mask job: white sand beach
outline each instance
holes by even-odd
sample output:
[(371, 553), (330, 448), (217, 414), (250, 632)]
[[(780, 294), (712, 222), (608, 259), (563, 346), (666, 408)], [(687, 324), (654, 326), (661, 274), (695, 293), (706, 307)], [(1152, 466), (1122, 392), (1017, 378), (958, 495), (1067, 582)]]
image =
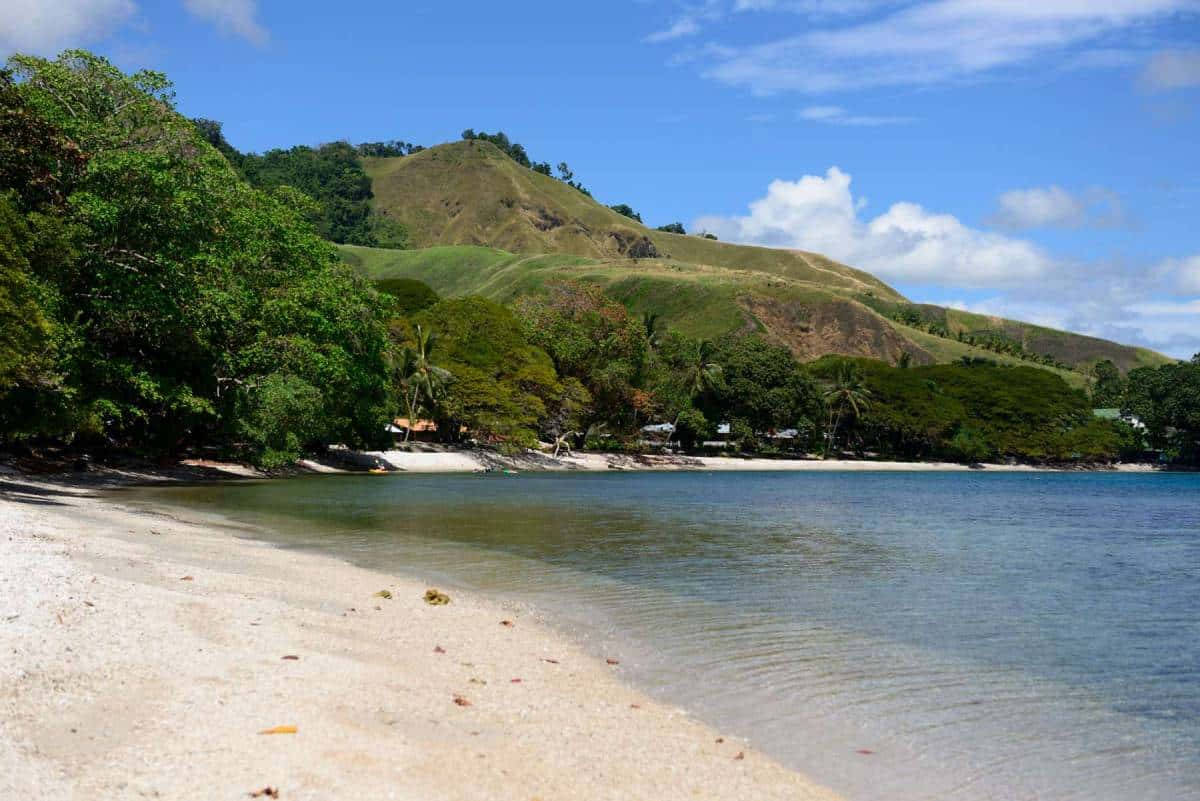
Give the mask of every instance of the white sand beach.
[[(457, 448), (418, 443), (409, 449), (356, 453), (357, 460), (363, 465), (377, 462), (392, 470), (417, 473), (469, 472), (490, 469), (507, 469), (536, 471), (685, 470), (708, 471), (836, 471), (943, 472), (947, 471), (1022, 472), (1052, 470), (1056, 468), (1021, 464), (982, 464), (970, 465), (952, 462), (774, 458), (756, 457), (699, 456), (581, 452), (556, 456), (531, 450), (517, 456), (503, 456), (494, 450)], [(1095, 468), (1108, 471), (1149, 472), (1155, 469), (1151, 464), (1120, 464)], [(305, 463), (314, 469), (322, 469), (317, 464)]]
[[(837, 796), (753, 750), (749, 745), (640, 694), (621, 680), (621, 666), (589, 656), (527, 614), (449, 589), (450, 605), (425, 604), (425, 581), (359, 569), (332, 558), (280, 549), (238, 535), (247, 532), (210, 520), (124, 507), (85, 489), (8, 477), (0, 484), (0, 799), (247, 799), (393, 798), (398, 799), (776, 799), (828, 801)], [(295, 733), (262, 734), (282, 725)]]

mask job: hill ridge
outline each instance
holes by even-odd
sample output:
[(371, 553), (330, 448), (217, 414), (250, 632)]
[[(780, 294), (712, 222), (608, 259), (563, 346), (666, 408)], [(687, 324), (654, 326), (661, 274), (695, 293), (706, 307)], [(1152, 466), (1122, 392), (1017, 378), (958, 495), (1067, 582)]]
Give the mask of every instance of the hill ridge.
[[(954, 361), (965, 356), (1084, 370), (1097, 361), (1110, 358), (1121, 370), (1171, 361), (1161, 354), (1096, 338), (924, 304), (916, 304), (873, 275), (812, 252), (737, 244), (652, 229), (611, 209), (561, 181), (518, 164), (489, 141), (468, 140), (443, 144), (403, 157), (368, 157), (361, 160), (372, 183), (375, 211), (406, 226), (411, 239), (418, 256), (363, 255), (341, 247), (373, 277), (420, 277), (443, 294), (478, 292), (503, 300), (523, 291), (537, 291), (548, 279), (585, 276), (633, 309), (660, 313), (665, 321), (695, 333), (710, 335), (751, 328), (792, 349), (799, 358), (814, 358), (830, 353), (918, 363)], [(487, 249), (530, 258), (522, 268), (501, 275)], [(446, 246), (475, 247), (482, 251), (444, 252)], [(458, 272), (479, 276), (450, 276), (444, 271), (449, 261)], [(686, 309), (680, 299), (691, 297), (698, 309)], [(1077, 384), (1086, 380), (1076, 371), (1071, 378)], [(701, 313), (715, 316), (711, 321), (697, 319)]]

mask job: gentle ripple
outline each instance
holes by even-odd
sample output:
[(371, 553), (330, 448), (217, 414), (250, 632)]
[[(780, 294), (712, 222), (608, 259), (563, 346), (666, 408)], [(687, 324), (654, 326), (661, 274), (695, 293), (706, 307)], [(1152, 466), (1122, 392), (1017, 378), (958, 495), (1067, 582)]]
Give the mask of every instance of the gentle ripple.
[(1007, 801), (1178, 801), (1200, 797), (1200, 475), (899, 473), (685, 474), (386, 477), (327, 477), (140, 491), (143, 497), (197, 507), (272, 528), (280, 545), (331, 552), (364, 566), (412, 573), (532, 606), (598, 653), (619, 649), (627, 676), (647, 690), (739, 735), (858, 801), (993, 799)]

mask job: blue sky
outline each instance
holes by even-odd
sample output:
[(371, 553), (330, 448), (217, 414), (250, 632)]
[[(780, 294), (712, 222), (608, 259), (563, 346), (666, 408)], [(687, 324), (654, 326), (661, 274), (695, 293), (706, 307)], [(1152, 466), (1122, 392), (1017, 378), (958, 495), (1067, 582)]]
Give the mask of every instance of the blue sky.
[(326, 3), (309, 0), (8, 0), (0, 10), (0, 50), (53, 54), (66, 46), (85, 46), (128, 68), (160, 68), (175, 81), (182, 112), (221, 120), (233, 145), (251, 151), (332, 140), (402, 139), (428, 145), (453, 139), (465, 128), (506, 131), (538, 160), (566, 161), (600, 201), (630, 203), (653, 225), (679, 220), (732, 240), (816, 250), (872, 271), (912, 297), (1064, 327), (1190, 356), (1200, 343), (1200, 0), (612, 0), (605, 2)]

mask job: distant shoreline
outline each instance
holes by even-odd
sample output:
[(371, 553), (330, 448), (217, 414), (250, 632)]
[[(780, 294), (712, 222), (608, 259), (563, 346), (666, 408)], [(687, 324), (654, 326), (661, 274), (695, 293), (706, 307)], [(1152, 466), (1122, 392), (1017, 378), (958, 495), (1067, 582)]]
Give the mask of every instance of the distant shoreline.
[(112, 487), (169, 482), (197, 482), (219, 480), (272, 479), (314, 474), (361, 474), (380, 466), (390, 474), (441, 474), (499, 472), (563, 473), (660, 472), (967, 472), (1015, 473), (1030, 472), (1147, 473), (1189, 472), (1188, 468), (1142, 463), (1100, 465), (964, 464), (956, 462), (712, 456), (583, 452), (557, 456), (532, 450), (510, 456), (491, 449), (419, 444), (410, 450), (358, 451), (334, 449), (322, 457), (301, 459), (293, 467), (279, 471), (264, 471), (243, 463), (204, 459), (185, 459), (167, 466), (131, 461), (127, 465), (89, 464), (83, 469), (74, 461), (0, 459), (0, 481), (7, 477), (23, 480), (49, 480), (81, 487)]
[(413, 450), (394, 450), (356, 454), (354, 458), (363, 467), (377, 460), (387, 469), (408, 473), (452, 473), (509, 470), (540, 472), (700, 471), (867, 472), (1161, 472), (1162, 468), (1149, 464), (1120, 464), (1100, 466), (1001, 464), (994, 463), (970, 465), (955, 462), (784, 458), (601, 453), (583, 452), (555, 457), (548, 454), (531, 452), (515, 456), (506, 456), (487, 450), (420, 446)]

